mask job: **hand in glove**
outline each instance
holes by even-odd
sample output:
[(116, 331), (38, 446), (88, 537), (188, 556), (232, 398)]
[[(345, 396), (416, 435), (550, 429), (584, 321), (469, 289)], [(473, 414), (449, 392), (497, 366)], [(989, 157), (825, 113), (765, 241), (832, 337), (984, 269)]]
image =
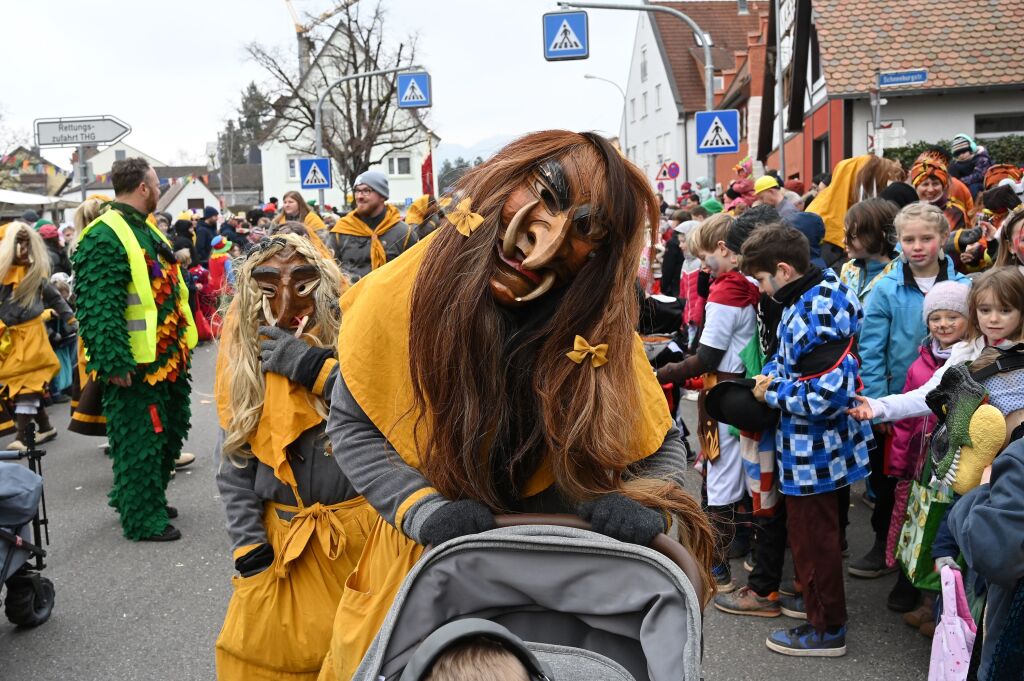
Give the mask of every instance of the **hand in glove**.
[(334, 352), (333, 348), (323, 348), (315, 347), (277, 327), (269, 326), (261, 326), (258, 333), (265, 338), (260, 344), (260, 351), (263, 371), (281, 374), (311, 391), (326, 360), (333, 356)]
[(473, 500), (460, 500), (447, 503), (431, 514), (423, 524), (419, 534), (423, 544), (435, 547), (451, 539), (465, 535), (478, 533), (496, 528), (494, 514), (485, 505)]
[(264, 543), (235, 560), (235, 569), (239, 572), (241, 577), (249, 577), (257, 574), (267, 569), (272, 565), (274, 558), (274, 551), (272, 546), (268, 543)]
[(961, 570), (960, 566), (953, 557), (943, 556), (935, 559), (935, 572), (941, 572), (941, 567), (947, 566), (955, 570), (959, 571)]
[(590, 523), (594, 531), (626, 542), (648, 546), (658, 534), (667, 531), (667, 518), (663, 513), (646, 507), (621, 493), (614, 492), (603, 495), (594, 500), (581, 503), (578, 508), (579, 515)]

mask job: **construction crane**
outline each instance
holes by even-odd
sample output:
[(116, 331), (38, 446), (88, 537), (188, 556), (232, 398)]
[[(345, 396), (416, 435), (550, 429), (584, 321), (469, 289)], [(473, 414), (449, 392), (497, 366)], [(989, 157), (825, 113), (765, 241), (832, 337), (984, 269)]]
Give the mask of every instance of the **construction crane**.
[(314, 49), (313, 41), (309, 34), (311, 30), (357, 3), (360, 0), (342, 0), (335, 2), (334, 6), (306, 23), (302, 22), (291, 0), (284, 0), (293, 21), (298, 45), (300, 75), (304, 75), (310, 65)]

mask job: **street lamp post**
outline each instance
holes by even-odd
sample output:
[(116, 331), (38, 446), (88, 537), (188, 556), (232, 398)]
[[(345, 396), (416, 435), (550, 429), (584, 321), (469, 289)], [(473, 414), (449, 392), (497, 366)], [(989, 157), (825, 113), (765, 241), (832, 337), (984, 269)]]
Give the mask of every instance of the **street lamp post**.
[[(338, 79), (328, 85), (319, 97), (316, 105), (314, 123), (316, 155), (320, 157), (324, 156), (322, 121), (322, 108), (327, 96), (331, 90), (341, 84), (352, 80), (390, 74), (405, 71), (423, 70), (423, 67), (416, 65), (406, 66), (348, 75)], [(323, 211), (324, 199), (324, 191), (321, 187), (318, 191), (318, 209)]]
[(628, 125), (626, 101), (626, 95), (622, 87), (613, 81), (608, 79), (590, 74), (585, 74), (583, 78), (602, 81), (613, 85), (621, 94), (623, 101), (623, 121), (622, 130), (623, 128), (622, 144), (625, 157), (629, 159), (629, 151), (627, 129)]
[[(686, 22), (698, 38), (703, 50), (705, 66), (705, 89), (706, 109), (710, 111), (714, 110), (714, 67), (708, 37), (695, 21), (681, 11), (669, 7), (658, 5), (617, 4), (585, 2), (559, 1), (558, 5), (563, 8), (582, 9), (605, 9), (650, 12), (660, 12), (672, 15)], [(714, 188), (716, 180), (715, 169), (716, 157), (710, 153), (707, 157), (707, 169), (709, 180)]]

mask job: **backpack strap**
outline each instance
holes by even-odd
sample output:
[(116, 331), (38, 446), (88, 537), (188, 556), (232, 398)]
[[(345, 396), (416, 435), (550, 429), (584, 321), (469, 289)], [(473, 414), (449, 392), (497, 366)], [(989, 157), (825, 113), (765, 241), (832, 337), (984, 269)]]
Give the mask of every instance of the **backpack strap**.
[(1024, 344), (1018, 344), (1013, 347), (1006, 350), (999, 349), (1000, 355), (994, 362), (984, 367), (976, 370), (972, 366), (970, 372), (973, 379), (980, 382), (1000, 373), (1008, 372), (1024, 368)]

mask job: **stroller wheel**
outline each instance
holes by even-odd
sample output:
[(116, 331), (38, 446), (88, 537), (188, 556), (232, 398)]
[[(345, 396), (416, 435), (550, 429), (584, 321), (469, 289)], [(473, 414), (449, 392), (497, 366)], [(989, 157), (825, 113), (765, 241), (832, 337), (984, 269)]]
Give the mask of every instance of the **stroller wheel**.
[(7, 596), (5, 602), (5, 615), (10, 622), (20, 627), (28, 628), (37, 626), (49, 619), (54, 605), (55, 593), (52, 581), (34, 571), (23, 571), (15, 574), (7, 580)]

